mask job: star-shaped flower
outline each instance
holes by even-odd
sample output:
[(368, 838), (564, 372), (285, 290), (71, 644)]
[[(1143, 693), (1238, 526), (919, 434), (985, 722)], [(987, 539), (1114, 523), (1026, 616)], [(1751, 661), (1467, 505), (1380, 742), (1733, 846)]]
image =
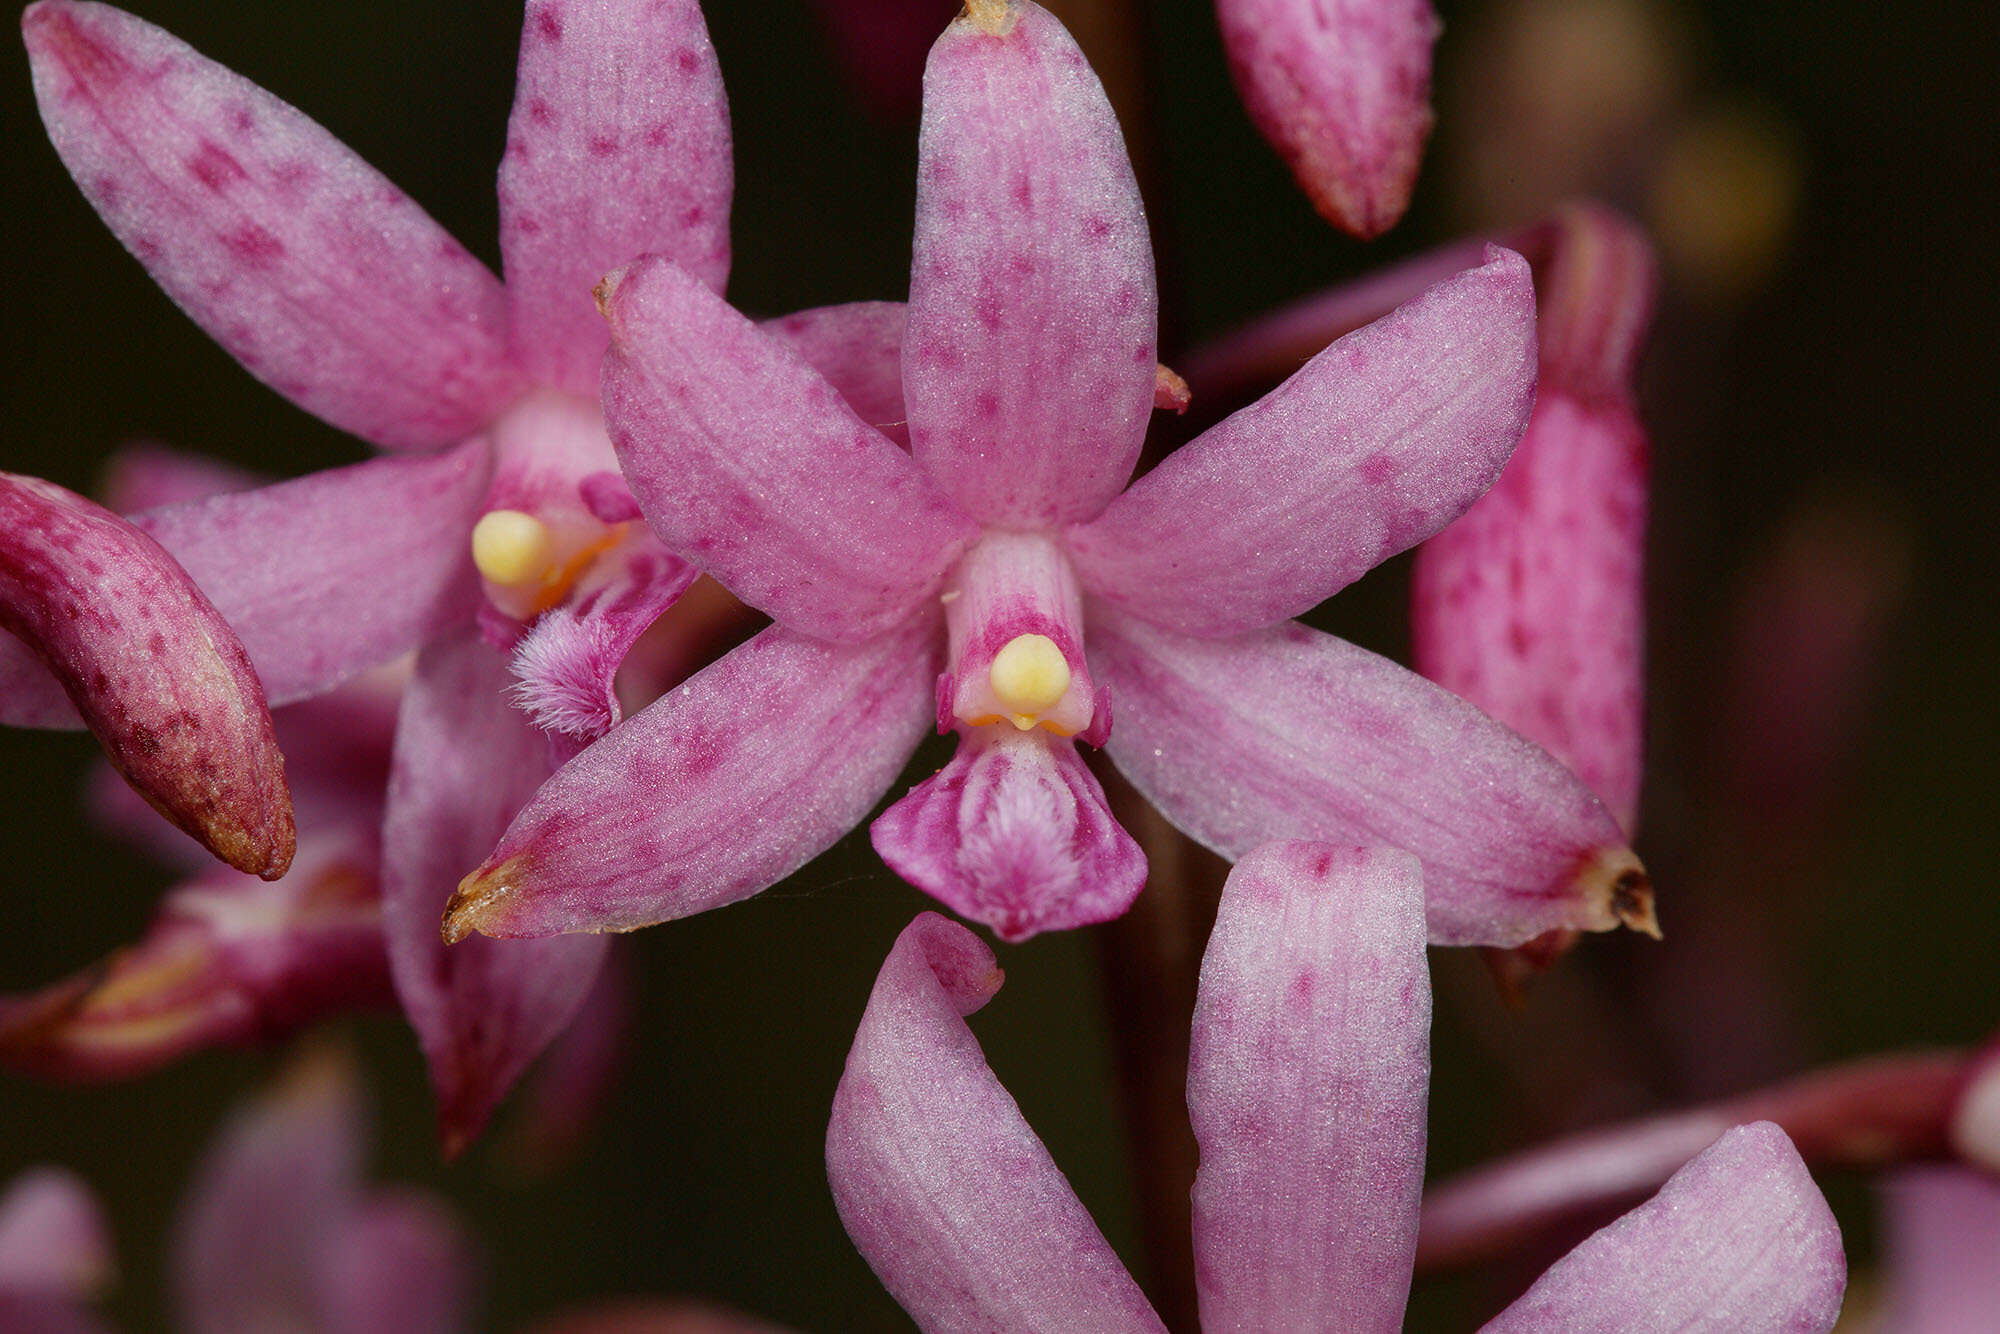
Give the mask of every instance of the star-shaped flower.
[(863, 818), (933, 720), (960, 735), (957, 757), (874, 824), (875, 847), (905, 877), (1009, 939), (1117, 916), (1143, 884), (1144, 858), (1113, 819), (1074, 739), (1100, 746), (1181, 829), (1230, 857), (1277, 836), (1365, 838), (1407, 848), (1424, 859), (1434, 942), (1514, 944), (1552, 928), (1652, 927), (1649, 887), (1610, 814), (1556, 760), (1446, 692), (1376, 656), (1287, 620), (1456, 518), (1492, 483), (1520, 436), (1534, 395), (1535, 329), (1527, 264), (1503, 249), (1320, 354), (1278, 390), (1209, 431), (1128, 488), (1155, 393), (1155, 293), (1146, 222), (1111, 109), (1068, 33), (1030, 0), (976, 4), (935, 45), (927, 77), (911, 292), (901, 363), (909, 452), (866, 423), (819, 373), (666, 257), (634, 262), (599, 288), (613, 338), (602, 378), (607, 424), (638, 506), (661, 539), (778, 623), (568, 763), (522, 812), (451, 902), (447, 938), (629, 929), (746, 898), (791, 872)]

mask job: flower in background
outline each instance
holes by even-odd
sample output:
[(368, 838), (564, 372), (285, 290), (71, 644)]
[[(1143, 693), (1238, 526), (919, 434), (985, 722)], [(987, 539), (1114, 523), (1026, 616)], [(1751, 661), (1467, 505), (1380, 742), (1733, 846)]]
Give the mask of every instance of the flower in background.
[[(643, 251), (669, 254), (718, 289), (727, 270), (731, 161), (726, 105), (714, 55), (694, 0), (537, 0), (526, 10), (517, 93), (500, 178), (504, 286), (402, 193), (301, 113), (141, 20), (101, 4), (41, 0), (22, 21), (49, 135), (92, 205), (165, 290), (251, 372), (304, 408), (398, 456), (155, 510), (135, 521), (179, 562), (239, 635), (273, 703), (311, 698), (364, 669), (420, 647), (395, 744), (382, 850), (385, 917), (397, 990), (428, 1054), (448, 1144), (475, 1134), (499, 1096), (577, 1009), (602, 957), (596, 939), (442, 952), (435, 921), (450, 888), (561, 756), (618, 721), (612, 678), (626, 649), (695, 577), (640, 524), (603, 431), (594, 388), (606, 336), (589, 294), (601, 273)], [(0, 721), (49, 725), (73, 715), (38, 664), (0, 657)], [(871, 306), (812, 313), (780, 333), (834, 360), (900, 310)], [(558, 730), (554, 744), (512, 704), (518, 694), (534, 721)]]
[[(1196, 1280), (1204, 1329), (1394, 1330), (1401, 1324), (1415, 1251), (1425, 1143), (1430, 1005), (1420, 864), (1404, 852), (1286, 842), (1257, 849), (1231, 871), (1202, 967), (1188, 1079), (1188, 1104), (1202, 1158), (1192, 1195)], [(835, 1098), (826, 1147), (829, 1176), (844, 1225), (879, 1277), (923, 1329), (1161, 1330), (1162, 1325), (986, 1062), (965, 1022), (1001, 985), (992, 953), (964, 928), (927, 914), (904, 931), (880, 973)], [(1491, 1330), (1831, 1329), (1840, 1309), (1846, 1270), (1836, 1223), (1796, 1151), (1776, 1125), (1718, 1127), (1712, 1143), (1647, 1202), (1581, 1243), (1487, 1327)]]
[(449, 906), (448, 937), (634, 929), (748, 897), (794, 870), (861, 819), (901, 768), (929, 719), (960, 737), (955, 759), (874, 823), (874, 845), (901, 875), (1008, 939), (1117, 916), (1140, 890), (1145, 864), (1076, 751), (1076, 739), (1104, 746), (1123, 772), (1183, 830), (1230, 857), (1277, 836), (1368, 837), (1411, 848), (1425, 860), (1434, 942), (1512, 944), (1556, 927), (1652, 926), (1649, 886), (1611, 816), (1556, 761), (1451, 695), (1387, 661), (1288, 620), (1463, 513), (1499, 472), (1526, 422), (1533, 391), (1533, 297), (1524, 261), (1498, 249), (1320, 355), (1275, 392), (1198, 438), (1128, 488), (1155, 395), (1155, 294), (1146, 222), (1109, 106), (1068, 34), (1043, 9), (1023, 1), (977, 5), (937, 42), (927, 78), (911, 299), (901, 353), (909, 452), (869, 426), (809, 364), (725, 306), (698, 278), (663, 257), (638, 261), (599, 289), (613, 338), (603, 377), (607, 420), (633, 496), (660, 538), (778, 623), (578, 755), (524, 809)]

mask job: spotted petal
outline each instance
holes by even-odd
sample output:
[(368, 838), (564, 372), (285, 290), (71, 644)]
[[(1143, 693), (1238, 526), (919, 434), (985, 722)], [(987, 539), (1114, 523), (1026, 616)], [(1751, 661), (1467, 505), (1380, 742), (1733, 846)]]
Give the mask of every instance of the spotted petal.
[(109, 6), (72, 0), (41, 0), (22, 19), (38, 99), (52, 142), (90, 203), (174, 301), (256, 377), (311, 413), (382, 446), (427, 447), (455, 442), (485, 421), (519, 389), (506, 353), (504, 295), (495, 278), (400, 191), (304, 115), (160, 29)]
[(594, 396), (607, 333), (589, 295), (600, 277), (642, 253), (671, 257), (719, 293), (728, 269), (732, 161), (728, 114), (717, 60), (696, 0), (533, 0), (525, 12), (515, 99), (500, 177), (501, 240), (514, 346), (524, 367), (539, 380)]
[(1385, 659), (1295, 623), (1228, 641), (1190, 638), (1107, 613), (1093, 624), (1092, 654), (1120, 703), (1108, 751), (1125, 775), (1182, 830), (1227, 857), (1239, 857), (1262, 842), (1290, 838), (1366, 842), (1405, 848), (1422, 858), (1431, 943), (1514, 945), (1559, 926), (1600, 931), (1624, 923), (1652, 931), (1651, 890), (1614, 819), (1561, 763), (1449, 693)]

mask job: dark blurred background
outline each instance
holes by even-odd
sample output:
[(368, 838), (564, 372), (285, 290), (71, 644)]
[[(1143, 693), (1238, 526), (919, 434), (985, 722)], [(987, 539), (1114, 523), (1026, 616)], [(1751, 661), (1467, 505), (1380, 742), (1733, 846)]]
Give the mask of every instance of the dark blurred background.
[[(1140, 71), (1120, 109), (1143, 149), (1165, 306), (1164, 357), (1282, 302), (1473, 227), (1525, 221), (1563, 192), (1601, 190), (1653, 225), (1665, 249), (1665, 296), (1641, 394), (1655, 444), (1651, 766), (1639, 848), (1656, 870), (1666, 942), (1589, 940), (1515, 1012), (1503, 1009), (1471, 956), (1433, 954), (1439, 985), (1433, 1172), (1459, 1167), (1567, 1125), (1750, 1085), (1825, 1060), (1898, 1045), (1973, 1042), (2000, 1020), (2000, 824), (1992, 813), (2000, 744), (1994, 399), (1994, 22), (1984, 3), (1494, 1), (1442, 5), (1438, 137), (1409, 219), (1373, 246), (1338, 237), (1313, 214), (1238, 109), (1203, 0), (1156, 0), (1123, 13), (1139, 45), (1090, 54)], [(379, 1112), (378, 1176), (437, 1184), (462, 1206), (486, 1246), (493, 1328), (603, 1294), (693, 1292), (810, 1329), (900, 1328), (901, 1318), (847, 1244), (828, 1200), (819, 1156), (827, 1104), (874, 973), (896, 933), (924, 903), (852, 837), (787, 883), (743, 905), (640, 934), (641, 1022), (635, 1059), (597, 1140), (564, 1176), (525, 1182), (487, 1151), (441, 1169), (415, 1044), (387, 1017), (355, 1025)], [(44, 140), (17, 42), (0, 78), (8, 186), (3, 467), (90, 490), (109, 450), (141, 436), (285, 476), (359, 459), (362, 448), (259, 386), (177, 312), (90, 213)], [(509, 109), (519, 13), (507, 3), (143, 0), (136, 11), (300, 107), (373, 162), (497, 269), (492, 181)], [(731, 100), (737, 151), (732, 300), (753, 313), (906, 293), (915, 123), (866, 114), (834, 66), (818, 15), (803, 3), (740, 0), (708, 6)], [(213, 1051), (131, 1085), (59, 1090), (0, 1075), (0, 1180), (37, 1161), (70, 1164), (110, 1201), (124, 1272), (110, 1311), (134, 1328), (160, 1327), (162, 1242), (183, 1177), (228, 1105), (272, 1073), (273, 1055)], [(42, 986), (138, 936), (169, 874), (93, 830), (79, 810), (87, 736), (0, 733), (0, 992)], [(1009, 985), (974, 1025), (1000, 1074), (1115, 1244), (1130, 1257), (1135, 1234), (1090, 941), (1077, 934), (1002, 950)], [(1783, 665), (1789, 650), (1805, 672), (1844, 651), (1850, 659), (1799, 814), (1757, 784), (1775, 733), (1744, 703), (1745, 662)], [(1383, 652), (1405, 654), (1406, 561), (1336, 599), (1318, 621)], [(1412, 1327), (1461, 1328), (1463, 1285), (1420, 1291)], [(1856, 1258), (1868, 1255), (1866, 1192), (1833, 1182)], [(1805, 600), (1799, 635), (1741, 642), (1784, 617), (1737, 610)], [(1772, 698), (1821, 698), (1778, 672)]]

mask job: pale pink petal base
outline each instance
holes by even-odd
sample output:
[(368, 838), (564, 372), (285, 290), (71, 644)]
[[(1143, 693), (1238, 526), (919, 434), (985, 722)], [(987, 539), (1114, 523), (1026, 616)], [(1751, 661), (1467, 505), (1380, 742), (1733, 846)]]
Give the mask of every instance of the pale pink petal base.
[(965, 928), (925, 913), (903, 931), (877, 979), (837, 1090), (827, 1136), (827, 1175), (846, 1231), (890, 1292), (923, 1330), (1159, 1331), (1164, 1328), (986, 1062), (963, 1017), (981, 1007), (1002, 984), (992, 953)]
[(991, 927), (1001, 939), (1017, 943), (1041, 931), (1072, 928), (1121, 916), (1145, 884), (1145, 855), (1111, 815), (1101, 788), (1070, 741), (1004, 724), (962, 730), (958, 750), (947, 767), (918, 785), (875, 821), (870, 831), (874, 847), (894, 872), (966, 917)]
[(1824, 1334), (1838, 1319), (1847, 1277), (1839, 1227), (1797, 1152), (1776, 1124), (1762, 1122), (1732, 1129), (1668, 1181), (1656, 1197), (1587, 1239), (1547, 1271), (1528, 1292), (1484, 1328), (1484, 1334), (1522, 1334), (1559, 1329), (1574, 1334), (1731, 1334), (1752, 1329)]
[(1239, 857), (1260, 843), (1290, 837), (1402, 846), (1422, 858), (1431, 943), (1515, 945), (1554, 928), (1654, 930), (1650, 886), (1615, 822), (1599, 801), (1551, 756), (1456, 697), (1388, 660), (1295, 623), (1229, 641), (1188, 638), (1107, 613), (1093, 622), (1093, 657), (1118, 701), (1118, 721), (1106, 748), (1123, 773), (1183, 831), (1227, 857)]
[(463, 879), (446, 912), (445, 935), (455, 941), (476, 930), (496, 937), (627, 930), (696, 913), (753, 895), (805, 864), (859, 822), (899, 772), (930, 722), (937, 657), (936, 617), (921, 617), (858, 647), (835, 646), (774, 626), (711, 665), (568, 762), (498, 837), (485, 862)]
[(1409, 1288), (1425, 1153), (1430, 1011), (1421, 866), (1407, 852), (1297, 842), (1262, 845), (1230, 873), (1202, 965), (1191, 1046), (1187, 1099), (1202, 1159), (1193, 1189), (1195, 1265), (1204, 1331), (1397, 1330)]
[(1360, 238), (1373, 238), (1395, 224), (1407, 206), (1434, 117), (1429, 106), (1431, 51), (1441, 26), (1428, 0), (1217, 0), (1216, 8), (1236, 85), (1254, 122), (1280, 154), (1323, 217)]

